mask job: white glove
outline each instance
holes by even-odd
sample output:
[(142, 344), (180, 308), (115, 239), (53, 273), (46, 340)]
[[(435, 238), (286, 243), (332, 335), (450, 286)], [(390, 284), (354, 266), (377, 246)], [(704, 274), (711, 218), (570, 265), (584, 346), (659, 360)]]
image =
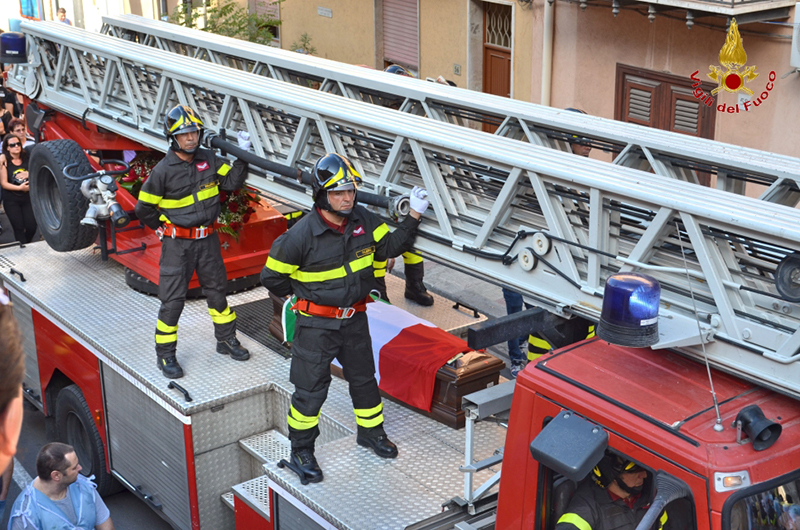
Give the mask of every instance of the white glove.
[(246, 151), (249, 151), (251, 146), (250, 135), (247, 131), (239, 131), (237, 134), (237, 139), (239, 148)]
[(409, 197), (410, 201), (410, 208), (415, 211), (423, 215), (427, 209), (429, 205), (429, 201), (427, 200), (428, 192), (423, 188), (415, 186), (412, 190)]

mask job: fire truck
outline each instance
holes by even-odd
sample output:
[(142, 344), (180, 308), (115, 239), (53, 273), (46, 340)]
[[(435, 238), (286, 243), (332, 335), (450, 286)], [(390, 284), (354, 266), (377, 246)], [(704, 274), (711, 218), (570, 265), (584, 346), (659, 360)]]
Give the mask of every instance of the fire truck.
[[(2, 251), (0, 275), (25, 334), (26, 396), (54, 423), (56, 435), (72, 443), (104, 493), (122, 483), (177, 528), (452, 528), (553, 529), (576, 489), (606, 452), (624, 456), (649, 471), (658, 489), (641, 529), (665, 506), (681, 505), (686, 525), (698, 529), (787, 527), (800, 494), (798, 329), (800, 216), (795, 207), (800, 160), (435, 85), (184, 31), (124, 17), (125, 33), (109, 18), (105, 35), (47, 22), (22, 22), (27, 57), (9, 73), (8, 86), (25, 96), (27, 127), (38, 143), (31, 155), (32, 196), (46, 242)], [(249, 188), (264, 195), (241, 235), (223, 241), (229, 276), (247, 282), (262, 265), (271, 241), (287, 226), (278, 202), (305, 210), (313, 204), (304, 177), (317, 157), (332, 150), (347, 155), (364, 178), (364, 199), (391, 223), (412, 185), (425, 185), (432, 201), (415, 246), (427, 258), (521, 293), (538, 308), (470, 327), (470, 345), (478, 349), (533, 330), (557, 330), (577, 318), (603, 323), (622, 309), (605, 293), (614, 280), (641, 271), (659, 282), (662, 297), (647, 325), (658, 327), (648, 349), (597, 339), (579, 340), (530, 364), (515, 380), (464, 397), (465, 430), (455, 430), (391, 401), (385, 401), (386, 429), (401, 451), (398, 460), (380, 461), (358, 445), (345, 382), (335, 380), (321, 416), (317, 456), (327, 475), (322, 484), (306, 485), (278, 463), (289, 451), (284, 418), (291, 393), (289, 364), (253, 333), (242, 338), (254, 357), (244, 366), (232, 366), (215, 354), (203, 303), (187, 303), (182, 322), (185, 379), (168, 385), (152, 361), (152, 321), (159, 302), (126, 286), (148, 291), (156, 281), (157, 238), (131, 216), (134, 193), (109, 180), (127, 154), (155, 156), (167, 149), (161, 122), (165, 110), (178, 103), (193, 107), (213, 133), (209, 145), (250, 162)], [(576, 140), (617, 155), (613, 163), (577, 157), (568, 152)], [(231, 295), (230, 304), (242, 316), (267, 295), (257, 289)], [(228, 131), (249, 131), (253, 150), (245, 153), (224, 140)], [(741, 194), (748, 182), (765, 185), (758, 199)], [(719, 190), (698, 185), (700, 173), (714, 175)], [(481, 131), (482, 124), (500, 121), (495, 135)], [(402, 100), (399, 111), (388, 108), (387, 101)], [(92, 205), (98, 226), (86, 221)]]

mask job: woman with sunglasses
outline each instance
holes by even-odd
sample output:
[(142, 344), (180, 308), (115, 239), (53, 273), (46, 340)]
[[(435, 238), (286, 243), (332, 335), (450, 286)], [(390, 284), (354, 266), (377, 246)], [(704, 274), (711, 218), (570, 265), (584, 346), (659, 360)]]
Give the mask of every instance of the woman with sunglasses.
[(9, 134), (4, 139), (2, 143), (2, 151), (5, 164), (0, 164), (0, 185), (3, 189), (3, 203), (5, 211), (12, 225), (16, 240), (23, 244), (31, 243), (37, 228), (30, 197), (30, 188), (28, 178), (28, 155), (22, 148), (22, 141), (17, 135)]

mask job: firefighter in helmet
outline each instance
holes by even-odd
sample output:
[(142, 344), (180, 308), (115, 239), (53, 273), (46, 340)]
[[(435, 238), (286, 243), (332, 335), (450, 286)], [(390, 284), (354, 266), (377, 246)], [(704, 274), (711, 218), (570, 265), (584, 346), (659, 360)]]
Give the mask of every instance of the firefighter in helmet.
[(395, 458), (399, 452), (384, 431), (381, 399), (375, 377), (375, 367), (366, 311), (369, 294), (377, 287), (372, 264), (396, 256), (413, 243), (421, 216), (428, 207), (427, 192), (421, 188), (413, 188), (411, 195), (411, 212), (392, 233), (379, 217), (357, 204), (357, 189), (362, 179), (345, 157), (331, 153), (320, 158), (314, 166), (312, 190), (315, 203), (313, 209), (273, 243), (261, 277), (262, 284), (277, 296), (296, 295), (297, 301), (293, 308), (297, 315), (292, 353), (290, 380), (295, 386), (287, 419), (292, 449), (291, 460), (285, 464), (308, 482), (320, 482), (324, 477), (314, 455), (315, 440), (319, 434), (318, 422), (321, 408), (326, 398), (331, 378), (329, 365), (335, 357), (339, 360), (349, 386), (358, 428), (357, 443), (372, 450), (382, 458)]
[[(427, 290), (423, 282), (424, 278), (424, 265), (423, 258), (417, 254), (408, 250), (402, 253), (404, 264), (404, 272), (406, 279), (404, 297), (423, 306), (430, 306), (434, 304), (434, 299)], [(388, 301), (388, 296), (386, 291), (385, 274), (392, 269), (394, 264), (394, 258), (386, 262), (374, 262), (375, 275), (382, 298)], [(405, 68), (399, 65), (394, 64), (387, 67), (384, 72), (413, 78), (415, 76)], [(398, 109), (400, 105), (394, 105), (390, 103), (388, 108)]]
[[(250, 354), (236, 339), (236, 315), (229, 307), (226, 298), (227, 276), (214, 223), (220, 214), (219, 190), (233, 191), (241, 188), (247, 175), (247, 163), (237, 159), (232, 165), (210, 150), (200, 147), (204, 131), (203, 123), (190, 107), (178, 105), (169, 110), (165, 117), (165, 133), (169, 143), (168, 153), (154, 168), (142, 187), (135, 210), (140, 222), (157, 231), (162, 243), (159, 279), (159, 296), (161, 303), (155, 333), (155, 346), (159, 367), (165, 377), (172, 379), (183, 377), (183, 370), (176, 357), (179, 318), (183, 309), (189, 281), (196, 272), (208, 304), (217, 342), (216, 351), (239, 361), (246, 361)], [(249, 134), (239, 131), (238, 146), (247, 151), (250, 147)]]
[[(634, 530), (645, 515), (655, 493), (651, 473), (630, 459), (608, 452), (589, 474), (590, 478), (578, 487), (565, 512), (557, 521), (556, 530)], [(664, 530), (672, 526), (666, 508), (657, 518), (652, 530)], [(671, 503), (668, 508), (675, 506)]]

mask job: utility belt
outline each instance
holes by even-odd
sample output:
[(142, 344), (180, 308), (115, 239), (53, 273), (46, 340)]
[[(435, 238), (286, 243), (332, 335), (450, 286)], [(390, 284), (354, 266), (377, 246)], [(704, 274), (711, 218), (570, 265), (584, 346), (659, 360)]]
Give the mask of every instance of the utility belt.
[(302, 299), (298, 299), (296, 303), (291, 307), (291, 311), (296, 311), (313, 316), (328, 318), (343, 319), (348, 319), (353, 317), (356, 313), (366, 311), (367, 307), (367, 303), (373, 301), (371, 297), (367, 295), (367, 298), (356, 303), (350, 307), (341, 307), (322, 305), (316, 304), (308, 300)]
[(177, 226), (173, 224), (164, 224), (155, 231), (160, 240), (166, 237), (170, 238), (191, 239), (196, 240), (205, 238), (215, 232), (215, 226), (204, 227), (206, 226), (186, 228)]

